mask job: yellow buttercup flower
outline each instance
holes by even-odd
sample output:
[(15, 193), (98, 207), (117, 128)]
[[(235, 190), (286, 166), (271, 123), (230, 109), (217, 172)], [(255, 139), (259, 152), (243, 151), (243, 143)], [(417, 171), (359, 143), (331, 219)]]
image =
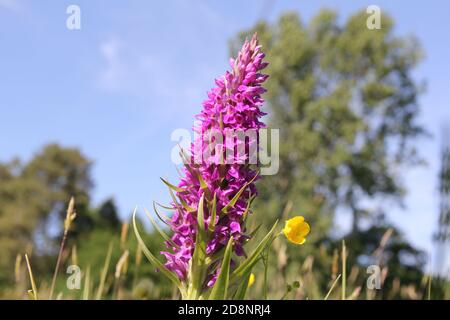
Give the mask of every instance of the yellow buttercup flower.
[(252, 272), (249, 277), (248, 283), (248, 287), (252, 286), (255, 280), (255, 276)]
[(293, 218), (286, 221), (283, 231), (287, 239), (291, 242), (295, 244), (302, 244), (305, 242), (306, 238), (310, 231), (310, 225), (305, 221), (303, 216), (297, 216)]

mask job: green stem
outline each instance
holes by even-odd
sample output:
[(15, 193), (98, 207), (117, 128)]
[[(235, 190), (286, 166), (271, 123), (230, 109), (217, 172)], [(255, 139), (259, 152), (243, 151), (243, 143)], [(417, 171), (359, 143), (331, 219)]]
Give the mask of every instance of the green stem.
[(345, 240), (342, 240), (342, 292), (341, 297), (342, 295), (342, 300), (346, 300), (346, 251)]
[(264, 289), (263, 293), (264, 297), (264, 300), (268, 300), (267, 299), (268, 293), (267, 295), (268, 290), (267, 285), (268, 287), (267, 277), (268, 279), (268, 263), (270, 246), (269, 246), (266, 251), (265, 258), (263, 259), (264, 265)]
[(56, 283), (57, 275), (58, 274), (61, 262), (65, 244), (67, 237), (68, 230), (64, 230), (63, 238), (62, 239), (58, 256), (57, 261), (52, 280), (49, 296), (49, 300), (52, 300), (55, 287)]

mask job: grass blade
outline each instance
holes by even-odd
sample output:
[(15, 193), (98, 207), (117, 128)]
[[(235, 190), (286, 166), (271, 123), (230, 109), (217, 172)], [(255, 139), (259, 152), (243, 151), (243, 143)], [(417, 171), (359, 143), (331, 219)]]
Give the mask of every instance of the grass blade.
[(108, 250), (103, 268), (101, 274), (100, 279), (100, 283), (98, 289), (97, 288), (96, 300), (100, 300), (102, 296), (104, 289), (104, 287), (106, 280), (111, 258), (113, 246), (112, 242), (110, 242)]
[(27, 254), (25, 254), (25, 258), (29, 274), (31, 284), (32, 288), (31, 293), (30, 290), (28, 292), (29, 296), (33, 298), (33, 300), (38, 300), (38, 293), (35, 281), (32, 270), (30, 262)]
[(327, 300), (337, 283), (341, 276), (341, 274), (339, 274), (336, 278), (329, 290), (324, 299), (325, 300)]
[(22, 261), (22, 256), (21, 254), (17, 254), (15, 262), (15, 270), (14, 268), (15, 281), (18, 282), (20, 281), (20, 272)]
[(56, 283), (57, 277), (60, 267), (67, 237), (70, 227), (76, 216), (75, 209), (75, 200), (73, 196), (69, 202), (66, 214), (66, 217), (64, 221), (64, 227), (63, 236), (61, 242), (56, 264), (51, 284), (49, 296), (49, 300), (53, 299), (53, 295)]
[(86, 270), (84, 286), (83, 291), (83, 300), (89, 300), (90, 290), (91, 283), (90, 282), (90, 265), (89, 265)]
[(342, 300), (346, 300), (346, 249), (345, 240), (342, 240), (342, 282), (342, 288), (341, 296)]

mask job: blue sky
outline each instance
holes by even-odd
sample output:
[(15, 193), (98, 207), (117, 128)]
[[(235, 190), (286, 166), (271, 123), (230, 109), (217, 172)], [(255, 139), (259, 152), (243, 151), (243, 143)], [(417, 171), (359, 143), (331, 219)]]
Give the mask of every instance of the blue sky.
[[(159, 176), (176, 178), (176, 171), (169, 158), (174, 145), (169, 136), (175, 128), (190, 128), (208, 89), (213, 85), (213, 80), (228, 67), (228, 40), (240, 30), (252, 26), (260, 18), (275, 20), (282, 11), (297, 10), (306, 22), (323, 7), (337, 9), (341, 19), (374, 3), (396, 20), (395, 32), (402, 35), (413, 34), (418, 37), (427, 55), (415, 73), (417, 80), (426, 80), (428, 90), (420, 99), (422, 110), (419, 120), (435, 137), (416, 142), (429, 165), (404, 174), (408, 192), (403, 209), (393, 207), (388, 217), (402, 228), (413, 243), (426, 250), (431, 250), (431, 236), (437, 220), (437, 173), (439, 168), (440, 126), (450, 120), (450, 78), (450, 48), (448, 37), (450, 26), (450, 2), (430, 1), (412, 4), (406, 1), (181, 1), (54, 1), (0, 0), (0, 161), (7, 161), (15, 155), (27, 160), (46, 143), (57, 142), (66, 146), (76, 146), (96, 162), (93, 171), (96, 184), (93, 200), (97, 203), (109, 196), (115, 197), (122, 212), (127, 214), (136, 204), (149, 207), (153, 199), (167, 199), (166, 189), (160, 184)], [(81, 30), (71, 31), (66, 28), (66, 9), (71, 3), (81, 7)], [(336, 222), (344, 231), (348, 220), (343, 213)]]

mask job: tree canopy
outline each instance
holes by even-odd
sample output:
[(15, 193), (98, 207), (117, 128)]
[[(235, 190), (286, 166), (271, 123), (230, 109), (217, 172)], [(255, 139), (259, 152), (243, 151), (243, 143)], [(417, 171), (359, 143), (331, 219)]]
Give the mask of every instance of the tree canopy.
[(322, 9), (309, 23), (303, 23), (297, 13), (287, 13), (281, 16), (275, 24), (261, 22), (249, 30), (243, 31), (231, 43), (232, 51), (246, 37), (256, 30), (270, 63), (266, 72), (271, 75), (268, 81), (266, 97), (270, 111), (270, 127), (280, 129), (280, 170), (278, 174), (266, 177), (261, 183), (262, 193), (261, 204), (273, 199), (267, 211), (280, 213), (287, 202), (292, 201), (296, 212), (303, 212), (310, 219), (317, 230), (331, 228), (331, 220), (336, 209), (342, 208), (353, 213), (353, 231), (358, 229), (361, 218), (369, 214), (372, 207), (366, 203), (380, 196), (400, 200), (404, 192), (401, 176), (403, 167), (419, 162), (413, 143), (415, 138), (425, 132), (417, 122), (419, 108), (417, 100), (422, 88), (411, 75), (421, 56), (421, 50), (415, 38), (396, 36), (393, 32), (393, 21), (385, 13), (382, 18), (382, 29), (370, 31), (366, 26), (367, 13), (361, 11), (340, 24), (336, 12)]
[[(304, 253), (290, 252), (294, 256), (312, 254), (318, 257), (317, 247), (322, 243), (332, 243), (335, 230), (334, 218), (337, 211), (351, 213), (352, 227), (348, 239), (354, 243), (356, 256), (370, 255), (385, 230), (394, 227), (385, 222), (381, 227), (372, 222), (386, 213), (392, 202), (400, 204), (405, 192), (402, 177), (406, 168), (421, 163), (413, 144), (418, 137), (426, 133), (416, 120), (419, 112), (418, 97), (423, 89), (412, 73), (422, 57), (422, 50), (416, 38), (394, 35), (394, 22), (386, 13), (382, 15), (382, 29), (369, 30), (366, 26), (367, 13), (359, 11), (342, 22), (333, 10), (324, 9), (306, 23), (294, 12), (284, 13), (274, 24), (263, 21), (248, 30), (241, 31), (230, 43), (231, 51), (235, 51), (244, 39), (257, 32), (269, 63), (266, 73), (270, 75), (265, 96), (269, 110), (269, 126), (280, 130), (280, 159), (279, 172), (272, 176), (266, 176), (259, 183), (260, 195), (255, 202), (257, 215), (276, 216), (302, 214), (311, 223), (312, 231), (308, 240), (312, 245)], [(423, 266), (423, 253), (411, 248), (405, 240), (398, 236), (392, 250), (391, 266), (401, 267), (401, 251), (408, 251), (413, 256), (415, 281)], [(321, 259), (317, 259), (318, 264), (327, 264)]]

